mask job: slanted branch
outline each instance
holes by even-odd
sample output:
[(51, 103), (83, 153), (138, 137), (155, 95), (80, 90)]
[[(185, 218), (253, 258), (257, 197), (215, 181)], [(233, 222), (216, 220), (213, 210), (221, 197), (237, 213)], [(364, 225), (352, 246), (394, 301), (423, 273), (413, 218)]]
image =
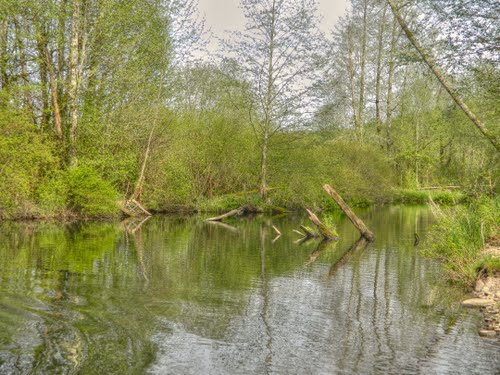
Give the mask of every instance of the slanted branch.
[(323, 187), (327, 194), (334, 199), (337, 204), (341, 209), (347, 216), (360, 233), (362, 237), (366, 238), (370, 242), (375, 240), (375, 235), (368, 228), (362, 220), (358, 218), (355, 214), (345, 202), (339, 194), (329, 185), (325, 184)]
[(309, 215), (309, 219), (314, 223), (322, 237), (327, 240), (338, 240), (338, 238), (327, 226), (322, 223), (319, 219), (311, 210), (307, 209), (306, 210)]
[(145, 177), (145, 171), (151, 148), (151, 144), (154, 131), (154, 125), (150, 132), (148, 139), (147, 146), (145, 151), (140, 173), (139, 177), (136, 184), (134, 191), (130, 199), (124, 201), (121, 210), (124, 214), (131, 217), (138, 216), (151, 216), (152, 214), (143, 207), (139, 202), (141, 198), (142, 194)]
[(241, 216), (243, 211), (242, 212), (242, 207), (239, 207), (239, 208), (232, 210), (226, 213), (215, 217), (207, 218), (206, 221), (220, 221), (226, 218), (232, 217), (235, 216)]
[(260, 212), (258, 208), (254, 206), (250, 205), (245, 205), (230, 211), (224, 214), (215, 217), (204, 219), (207, 221), (220, 221), (227, 218), (235, 216), (241, 216)]
[(130, 217), (141, 216), (152, 216), (152, 214), (143, 207), (138, 201), (134, 199), (130, 199), (130, 200), (125, 201), (121, 207), (121, 211), (126, 215)]

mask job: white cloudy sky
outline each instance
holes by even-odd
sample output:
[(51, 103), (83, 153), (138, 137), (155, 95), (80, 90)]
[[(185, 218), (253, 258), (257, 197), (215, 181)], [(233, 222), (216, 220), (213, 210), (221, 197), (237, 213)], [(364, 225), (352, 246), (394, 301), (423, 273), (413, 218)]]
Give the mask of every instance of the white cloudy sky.
[[(238, 8), (239, 0), (199, 0), (199, 5), (200, 15), (206, 19), (206, 25), (216, 37), (223, 37), (224, 30), (230, 30), (241, 29), (244, 23), (242, 11)], [(323, 18), (320, 26), (323, 31), (331, 30), (339, 16), (343, 15), (348, 5), (346, 0), (318, 0), (319, 10)], [(209, 49), (215, 48), (215, 44), (211, 43)]]

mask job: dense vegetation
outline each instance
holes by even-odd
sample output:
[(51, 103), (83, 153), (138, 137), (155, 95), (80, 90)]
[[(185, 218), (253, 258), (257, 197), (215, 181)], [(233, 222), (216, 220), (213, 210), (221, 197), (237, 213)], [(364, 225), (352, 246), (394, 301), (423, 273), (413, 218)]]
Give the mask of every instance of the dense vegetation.
[(439, 221), (432, 229), (429, 241), (430, 246), (426, 253), (430, 256), (443, 261), (449, 273), (450, 278), (455, 281), (469, 286), (473, 284), (478, 274), (494, 275), (500, 268), (500, 258), (491, 254), (481, 252), (485, 245), (498, 246), (500, 242), (500, 197), (494, 199), (487, 199), (483, 198), (474, 202), (468, 207), (454, 207), (438, 213)]
[[(291, 207), (324, 207), (329, 204), (321, 190), (322, 183), (330, 183), (354, 204), (385, 200), (419, 202), (428, 198), (426, 187), (453, 186), (462, 193), (448, 194), (433, 190), (437, 201), (450, 204), (468, 196), (495, 195), (499, 188), (499, 154), (474, 126), (435, 78), (405, 37), (385, 0), (351, 0), (351, 8), (329, 36), (319, 32), (315, 0), (271, 1), (241, 0), (248, 27), (225, 42), (223, 58), (211, 62), (196, 60), (188, 52), (201, 49), (208, 35), (197, 20), (195, 3), (176, 0), (149, 1), (89, 0), (0, 0), (0, 218), (70, 215), (104, 216), (117, 214), (120, 200), (132, 196), (151, 137), (150, 151), (145, 170), (145, 183), (138, 195), (145, 206), (154, 210), (193, 208), (211, 210), (250, 202)], [(496, 137), (500, 134), (499, 121), (500, 75), (496, 45), (498, 35), (496, 7), (493, 1), (440, 0), (407, 2), (400, 10), (413, 32), (457, 86), (459, 94)]]

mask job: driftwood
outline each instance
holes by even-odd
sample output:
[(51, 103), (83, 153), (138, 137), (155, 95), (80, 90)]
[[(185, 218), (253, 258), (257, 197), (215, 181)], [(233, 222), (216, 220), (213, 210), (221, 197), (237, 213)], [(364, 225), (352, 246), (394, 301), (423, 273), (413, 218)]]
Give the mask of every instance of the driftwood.
[(275, 225), (272, 225), (272, 227), (278, 236), (281, 236), (282, 234), (279, 230)]
[(319, 219), (311, 210), (307, 209), (306, 210), (309, 215), (309, 219), (314, 223), (318, 230), (321, 235), (322, 236), (327, 240), (338, 240), (338, 237), (333, 234), (332, 231), (327, 228), (327, 226), (322, 223)]
[(239, 207), (239, 208), (232, 210), (224, 214), (214, 217), (206, 219), (206, 221), (220, 221), (226, 218), (234, 216), (240, 216), (243, 212), (242, 207)]
[(232, 217), (235, 216), (240, 216), (258, 213), (261, 212), (258, 208), (252, 205), (245, 205), (230, 211), (224, 214), (214, 217), (206, 219), (204, 220), (209, 221), (220, 221), (226, 218)]
[(368, 228), (361, 219), (359, 219), (341, 197), (330, 185), (326, 184), (323, 187), (327, 194), (334, 199), (337, 204), (341, 209), (348, 217), (353, 224), (357, 228), (361, 235), (369, 241), (375, 241), (375, 235)]
[(125, 201), (123, 205), (121, 207), (121, 211), (126, 215), (131, 217), (140, 216), (152, 216), (152, 214), (143, 207), (138, 201), (134, 199), (130, 199), (130, 200)]

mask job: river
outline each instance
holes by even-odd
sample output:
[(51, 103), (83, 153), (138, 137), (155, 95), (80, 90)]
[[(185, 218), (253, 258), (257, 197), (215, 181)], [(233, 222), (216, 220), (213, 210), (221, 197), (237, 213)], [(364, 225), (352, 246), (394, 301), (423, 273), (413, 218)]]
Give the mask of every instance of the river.
[[(155, 216), (144, 222), (82, 222), (65, 225), (47, 222), (0, 222), (0, 374), (289, 374), (500, 374), (500, 344), (498, 340), (480, 338), (477, 333), (481, 323), (480, 313), (460, 307), (465, 292), (446, 285), (440, 265), (418, 254), (424, 248), (426, 232), (434, 219), (426, 207), (387, 206), (360, 211), (360, 215), (377, 236), (377, 241), (364, 247), (350, 221), (340, 214), (331, 214), (327, 220), (336, 223), (341, 240), (326, 245), (318, 240), (298, 242), (299, 236), (292, 231), (308, 221), (306, 216), (294, 214), (277, 217), (260, 217), (229, 220), (227, 225), (204, 223), (201, 217)], [(414, 232), (418, 233), (423, 241), (414, 247)], [(277, 238), (272, 226), (276, 226), (284, 234)]]

